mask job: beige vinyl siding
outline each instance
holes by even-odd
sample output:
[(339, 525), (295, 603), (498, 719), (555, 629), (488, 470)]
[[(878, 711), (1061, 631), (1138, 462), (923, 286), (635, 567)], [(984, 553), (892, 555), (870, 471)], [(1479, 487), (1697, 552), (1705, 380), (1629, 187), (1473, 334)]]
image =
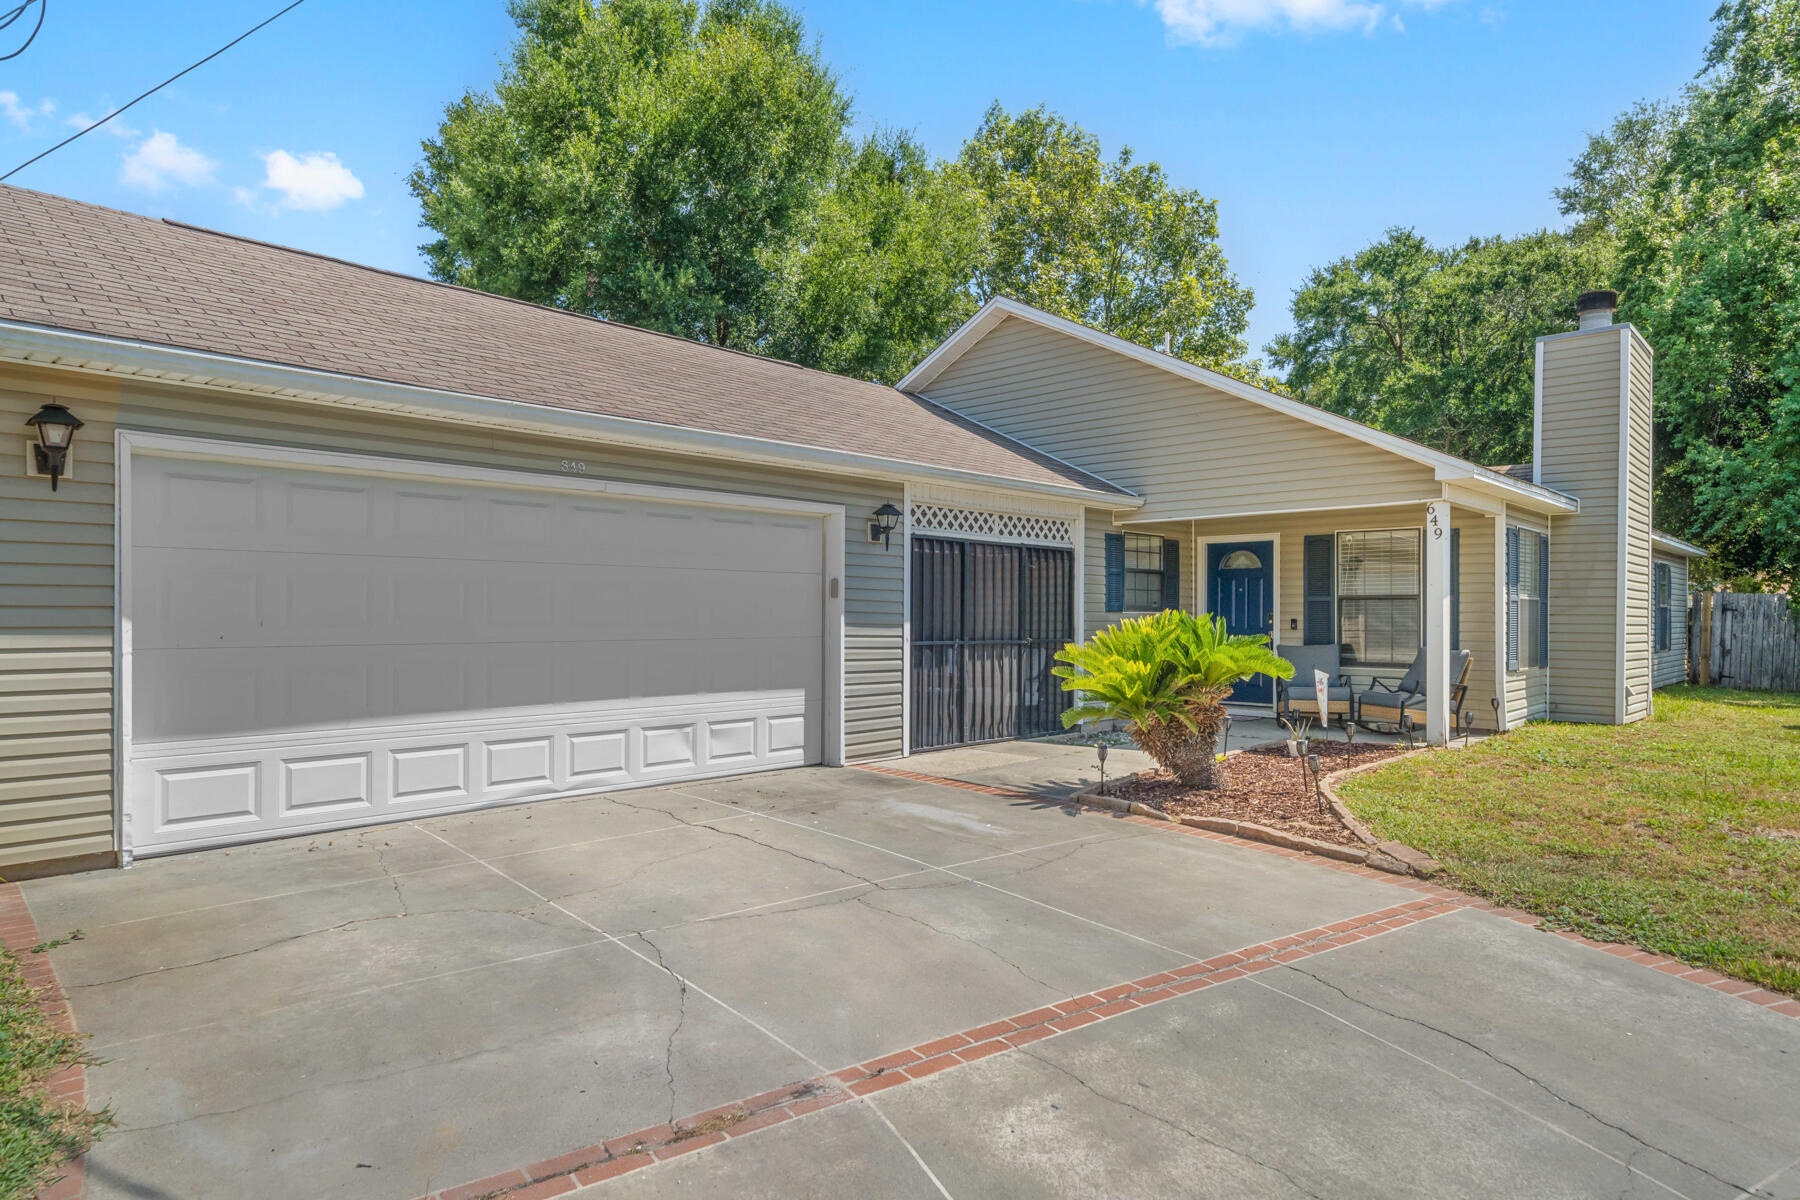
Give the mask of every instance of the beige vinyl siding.
[[(1655, 555), (1653, 563), (1670, 567), (1671, 583), (1671, 634), (1669, 650), (1653, 652), (1653, 673), (1652, 686), (1658, 688), (1687, 681), (1688, 560), (1684, 557)], [(1654, 571), (1652, 577), (1652, 595), (1651, 632), (1654, 639)]]
[[(1552, 714), (1551, 690), (1554, 674), (1561, 666), (1557, 657), (1559, 643), (1557, 639), (1558, 613), (1555, 582), (1563, 561), (1564, 549), (1560, 537), (1562, 525), (1559, 521), (1556, 528), (1559, 536), (1552, 539), (1550, 547), (1550, 577), (1552, 582), (1549, 615), (1550, 660), (1548, 666), (1504, 671), (1506, 722), (1509, 729), (1529, 721), (1548, 719)], [(1506, 524), (1541, 534), (1549, 534), (1549, 525), (1539, 519), (1509, 515)], [(1503, 538), (1496, 552), (1498, 592), (1504, 605), (1505, 565), (1505, 547)], [(1500, 653), (1504, 654), (1506, 639), (1506, 612), (1503, 605), (1497, 616)]]
[(719, 458), (685, 457), (315, 405), (135, 382), (101, 385), (78, 373), (0, 369), (0, 419), (15, 426), (51, 396), (63, 398), (88, 425), (77, 434), (75, 475), (53, 497), (45, 480), (24, 480), (20, 444), (0, 455), (4, 576), (0, 574), (0, 661), (6, 704), (0, 708), (0, 866), (112, 850), (113, 428), (245, 441), (558, 474), (563, 458), (585, 461), (588, 477), (842, 504), (846, 513), (844, 689), (844, 753), (852, 761), (899, 755), (902, 748), (902, 544), (886, 548), (867, 539), (868, 517), (882, 502), (902, 503), (901, 484), (781, 470)]
[(1582, 511), (1557, 520), (1552, 550), (1549, 633), (1551, 674), (1549, 715), (1555, 719), (1607, 723), (1618, 719), (1620, 588), (1620, 452), (1622, 428), (1621, 348), (1631, 331), (1625, 325), (1542, 339), (1540, 482), (1579, 498)]
[[(112, 384), (79, 377), (0, 372), (0, 577), (0, 877), (19, 865), (110, 857), (113, 851), (113, 467), (112, 420), (118, 389)], [(51, 399), (65, 402), (86, 424), (75, 440), (71, 473), (52, 494), (47, 479), (27, 475), (25, 420)]]
[(1624, 549), (1626, 569), (1625, 606), (1625, 721), (1643, 720), (1651, 712), (1654, 633), (1650, 610), (1652, 599), (1652, 425), (1653, 361), (1649, 348), (1640, 337), (1630, 336), (1628, 439), (1626, 456)]
[(1497, 644), (1502, 644), (1495, 604), (1494, 548), (1498, 523), (1495, 517), (1452, 507), (1452, 526), (1459, 539), (1458, 596), (1461, 647), (1471, 652), (1470, 676), (1463, 706), (1472, 713), (1475, 728), (1492, 730), (1496, 721), (1495, 697), (1499, 697), (1504, 664), (1495, 658)]
[(1134, 519), (1187, 518), (1203, 514), (1253, 513), (1432, 498), (1442, 491), (1430, 469), (1364, 443), (1017, 318), (1007, 318), (924, 389), (931, 399), (1148, 498)]
[(1194, 611), (1195, 552), (1186, 522), (1124, 528), (1114, 525), (1109, 511), (1089, 509), (1085, 515), (1083, 602), (1083, 627), (1080, 632), (1083, 639), (1125, 617), (1145, 615), (1143, 612), (1107, 612), (1105, 590), (1105, 538), (1108, 533), (1141, 533), (1179, 541), (1180, 602), (1185, 610)]

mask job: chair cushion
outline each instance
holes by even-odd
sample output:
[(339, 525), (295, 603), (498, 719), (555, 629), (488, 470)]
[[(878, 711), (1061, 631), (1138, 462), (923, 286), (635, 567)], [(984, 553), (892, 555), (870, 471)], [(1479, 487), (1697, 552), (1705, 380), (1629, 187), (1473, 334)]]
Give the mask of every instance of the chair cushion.
[(1425, 711), (1426, 697), (1419, 693), (1396, 693), (1376, 690), (1362, 692), (1358, 697), (1359, 707), (1401, 710)]
[[(1316, 693), (1312, 686), (1290, 686), (1288, 694), (1291, 703), (1309, 703), (1316, 707)], [(1351, 689), (1347, 686), (1330, 686), (1327, 690), (1328, 702), (1332, 702), (1350, 699)]]

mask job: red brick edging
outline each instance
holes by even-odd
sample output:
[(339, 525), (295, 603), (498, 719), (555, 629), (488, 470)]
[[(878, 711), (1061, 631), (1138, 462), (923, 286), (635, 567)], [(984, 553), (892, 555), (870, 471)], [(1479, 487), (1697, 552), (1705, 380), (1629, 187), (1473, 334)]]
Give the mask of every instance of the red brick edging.
[[(1073, 811), (1135, 823), (1169, 833), (1197, 836), (1279, 856), (1305, 859), (1312, 865), (1343, 871), (1403, 888), (1455, 899), (1461, 906), (1497, 915), (1535, 928), (1543, 920), (1538, 915), (1497, 905), (1487, 900), (1419, 880), (1222, 833), (1063, 800), (872, 764), (859, 764), (861, 769), (911, 780), (1002, 797), (1058, 806)], [(1646, 966), (1666, 974), (1743, 999), (1785, 1016), (1800, 1018), (1800, 1001), (1758, 986), (1631, 945), (1599, 941), (1568, 930), (1546, 930), (1558, 936)], [(1370, 766), (1387, 765), (1390, 759)]]
[(1460, 900), (1426, 896), (1384, 909), (1184, 965), (939, 1038), (824, 1075), (819, 1076), (484, 1179), (433, 1193), (419, 1200), (534, 1200), (561, 1195), (693, 1151), (714, 1145), (1129, 1012), (1417, 923), (1464, 906)]
[[(42, 940), (18, 884), (0, 882), (0, 944), (19, 958), (24, 979), (37, 991), (40, 1005), (51, 1024), (66, 1032), (76, 1032), (71, 1005), (58, 980), (48, 954), (30, 953)], [(62, 1069), (48, 1081), (48, 1095), (65, 1103), (85, 1106), (87, 1098), (85, 1068), (79, 1063)], [(37, 1200), (81, 1200), (85, 1193), (84, 1165), (80, 1159), (64, 1165), (62, 1177), (39, 1194)]]

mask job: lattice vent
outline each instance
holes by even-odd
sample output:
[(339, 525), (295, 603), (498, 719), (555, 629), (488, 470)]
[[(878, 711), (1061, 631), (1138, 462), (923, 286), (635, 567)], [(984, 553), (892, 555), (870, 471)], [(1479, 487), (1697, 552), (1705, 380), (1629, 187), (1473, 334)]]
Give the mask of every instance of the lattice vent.
[(990, 512), (929, 503), (916, 503), (911, 506), (911, 529), (916, 533), (958, 535), (1005, 541), (1068, 546), (1074, 544), (1073, 522), (1063, 518)]

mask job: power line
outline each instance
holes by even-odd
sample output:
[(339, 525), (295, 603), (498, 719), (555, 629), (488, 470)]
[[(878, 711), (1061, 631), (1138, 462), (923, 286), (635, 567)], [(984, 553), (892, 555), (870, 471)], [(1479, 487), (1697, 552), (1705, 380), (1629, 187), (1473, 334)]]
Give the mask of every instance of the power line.
[[(111, 120), (168, 85), (215, 58), (301, 4), (306, 0), (293, 0), (287, 6), (203, 58), (164, 80), (108, 114), (48, 149), (18, 165), (0, 177), (1, 182)], [(41, 4), (48, 0), (34, 0)]]
[(34, 2), (40, 5), (38, 20), (30, 35), (20, 47), (11, 53), (0, 56), (0, 61), (5, 61), (19, 56), (32, 44), (42, 27), (47, 11), (47, 0), (24, 0), (13, 9), (0, 16), (0, 30), (4, 30), (17, 21)]

